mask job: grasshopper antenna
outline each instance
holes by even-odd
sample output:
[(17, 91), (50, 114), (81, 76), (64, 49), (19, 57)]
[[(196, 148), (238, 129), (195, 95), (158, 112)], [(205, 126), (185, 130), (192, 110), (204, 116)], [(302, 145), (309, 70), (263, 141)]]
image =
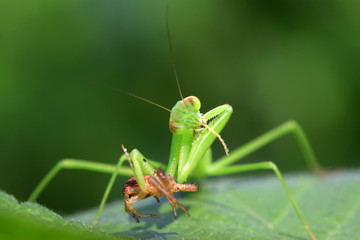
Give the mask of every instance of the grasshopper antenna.
[(88, 81), (92, 84), (99, 85), (106, 88), (119, 92), (123, 93), (124, 94), (137, 98), (141, 100), (149, 103), (165, 110), (171, 113), (173, 112), (169, 109), (161, 105), (144, 98), (131, 93), (114, 87), (108, 85), (103, 83), (92, 81)]
[(223, 146), (226, 154), (229, 158), (229, 150), (225, 142), (220, 135), (221, 134), (219, 134), (212, 129), (212, 128), (207, 125), (206, 121), (205, 120), (202, 124), (202, 126), (203, 126), (215, 135), (219, 140)]
[(166, 8), (166, 27), (168, 39), (168, 43), (169, 47), (170, 56), (172, 63), (173, 70), (174, 72), (177, 85), (180, 96), (183, 101), (185, 101), (184, 100), (181, 89), (177, 73), (173, 53), (171, 41), (170, 30), (169, 31), (168, 14), (168, 9), (169, 7), (167, 3)]

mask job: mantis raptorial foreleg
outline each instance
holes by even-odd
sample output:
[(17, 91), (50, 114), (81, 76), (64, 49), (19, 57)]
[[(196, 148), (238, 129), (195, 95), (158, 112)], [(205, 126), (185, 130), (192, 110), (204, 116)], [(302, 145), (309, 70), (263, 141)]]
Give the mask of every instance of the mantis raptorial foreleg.
[[(233, 111), (231, 105), (225, 104), (210, 111), (203, 115), (200, 122), (200, 125), (205, 125), (204, 121), (207, 126), (194, 132), (187, 129), (180, 132), (183, 133), (178, 136), (177, 132), (173, 131), (173, 138), (171, 147), (171, 151), (168, 170), (167, 173), (174, 175), (173, 169), (178, 168), (177, 181), (181, 183), (187, 180), (188, 176), (192, 173), (199, 163), (203, 158), (205, 154), (210, 148), (215, 139), (218, 137), (220, 141), (222, 140), (219, 134), (225, 126), (230, 118)], [(189, 98), (200, 106), (200, 102), (197, 98), (194, 100), (195, 97), (189, 97), (184, 100)], [(183, 103), (180, 100), (173, 109)], [(225, 144), (225, 152), (228, 150)], [(172, 121), (170, 122), (170, 130), (171, 128)]]
[[(153, 195), (158, 202), (160, 196), (165, 196), (168, 200), (173, 209), (174, 217), (177, 217), (175, 206), (177, 206), (185, 212), (189, 216), (191, 215), (182, 204), (177, 201), (173, 194), (179, 191), (196, 192), (198, 189), (196, 184), (182, 184), (174, 181), (174, 176), (165, 173), (165, 171), (161, 168), (154, 170), (141, 153), (134, 149), (129, 155), (124, 145), (122, 147), (127, 158), (134, 173), (134, 177), (127, 180), (122, 189), (124, 195), (125, 205), (125, 211), (135, 219), (135, 221), (139, 222), (139, 218), (148, 217), (153, 217), (157, 218), (159, 216), (152, 214), (142, 214), (134, 208), (131, 204)], [(97, 218), (93, 221), (96, 223), (103, 207), (101, 205)], [(114, 172), (113, 177), (115, 178), (116, 174)], [(113, 179), (110, 180), (109, 186)], [(142, 174), (146, 172), (146, 175)]]

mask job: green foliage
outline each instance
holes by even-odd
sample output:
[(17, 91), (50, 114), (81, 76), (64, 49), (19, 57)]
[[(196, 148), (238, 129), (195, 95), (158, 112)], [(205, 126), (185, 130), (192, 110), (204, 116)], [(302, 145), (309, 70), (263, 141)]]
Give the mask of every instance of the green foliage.
[[(105, 231), (115, 234), (125, 234), (140, 239), (278, 239), (308, 239), (307, 233), (303, 229), (299, 220), (277, 178), (273, 176), (266, 177), (240, 177), (210, 179), (199, 183), (200, 192), (178, 195), (179, 201), (187, 207), (190, 213), (191, 217), (178, 210), (178, 218), (174, 220), (170, 206), (165, 199), (159, 204), (152, 198), (134, 204), (140, 211), (146, 213), (153, 213), (160, 215), (158, 219), (148, 218), (144, 219), (138, 224), (128, 215), (124, 211), (122, 202), (117, 202), (108, 205), (105, 209), (99, 224)], [(307, 222), (318, 239), (360, 239), (358, 228), (360, 221), (360, 171), (350, 171), (348, 172), (334, 172), (320, 178), (310, 174), (291, 175), (285, 178), (299, 205)], [(78, 219), (84, 222), (90, 223), (95, 215), (95, 209), (83, 213), (72, 215), (71, 219)]]
[(2, 191), (0, 191), (0, 224), (1, 228), (0, 233), (0, 239), (74, 239), (78, 240), (87, 239), (91, 240), (102, 239), (112, 239), (114, 238), (108, 235), (96, 228), (91, 227), (91, 225), (82, 223), (78, 221), (66, 220), (52, 211), (36, 203), (30, 202), (19, 203), (13, 196), (9, 195)]
[[(40, 236), (49, 239), (106, 239), (110, 238), (161, 239), (228, 239), (308, 239), (284, 191), (276, 177), (272, 176), (246, 177), (217, 178), (199, 182), (200, 192), (177, 195), (179, 201), (187, 207), (190, 213), (191, 217), (178, 210), (178, 218), (174, 220), (171, 208), (166, 200), (162, 200), (159, 204), (152, 198), (134, 204), (140, 211), (154, 213), (159, 215), (158, 219), (148, 218), (142, 219), (138, 225), (123, 209), (123, 202), (118, 201), (107, 205), (97, 228), (91, 228), (91, 223), (96, 213), (96, 209), (91, 210), (69, 216), (67, 220), (47, 209), (35, 203), (19, 203), (10, 195), (0, 192), (0, 239), (39, 239)], [(360, 221), (360, 170), (333, 172), (319, 178), (309, 174), (290, 175), (285, 178), (309, 225), (318, 239), (332, 240), (337, 239), (360, 239), (358, 228)]]

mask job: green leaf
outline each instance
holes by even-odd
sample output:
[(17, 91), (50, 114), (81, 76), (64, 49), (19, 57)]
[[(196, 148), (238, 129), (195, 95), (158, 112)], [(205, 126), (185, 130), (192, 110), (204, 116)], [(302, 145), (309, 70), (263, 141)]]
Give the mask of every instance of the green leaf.
[[(191, 218), (178, 209), (178, 218), (174, 220), (171, 207), (165, 198), (158, 204), (152, 197), (133, 204), (142, 212), (159, 214), (159, 219), (147, 218), (141, 219), (141, 223), (136, 223), (124, 210), (122, 201), (117, 201), (106, 206), (97, 228), (91, 227), (91, 223), (96, 213), (96, 209), (83, 212), (69, 216), (65, 219), (51, 211), (35, 203), (23, 203), (19, 204), (15, 198), (0, 191), (0, 239), (149, 239), (285, 239), (294, 240), (309, 239), (291, 205), (278, 179), (272, 175), (264, 176), (213, 178), (200, 181), (199, 186), (200, 191), (196, 193), (176, 194), (178, 200), (189, 210)], [(349, 239), (359, 239), (360, 213), (360, 170), (331, 172), (320, 178), (308, 173), (286, 175), (285, 179), (306, 220), (317, 238), (326, 240)]]
[(64, 219), (60, 216), (48, 209), (36, 203), (30, 202), (20, 203), (12, 196), (0, 190), (0, 239), (25, 239), (29, 240), (34, 239), (66, 239), (85, 240), (114, 239), (111, 236), (90, 225)]
[[(109, 233), (116, 235), (121, 234), (132, 236), (137, 239), (272, 239), (309, 239), (285, 193), (278, 179), (272, 175), (264, 176), (213, 178), (199, 182), (199, 192), (176, 195), (179, 201), (189, 210), (191, 218), (178, 209), (178, 218), (174, 220), (171, 207), (167, 200), (162, 200), (159, 205), (152, 197), (133, 204), (142, 213), (154, 213), (159, 215), (159, 219), (143, 218), (140, 223), (136, 223), (124, 210), (122, 201), (112, 203), (105, 207), (99, 226)], [(286, 175), (285, 179), (307, 222), (315, 235), (318, 239), (360, 239), (360, 233), (358, 229), (360, 225), (360, 171), (340, 171), (329, 173), (325, 176), (320, 178), (308, 173)], [(70, 216), (71, 219), (75, 219), (90, 223), (96, 213), (96, 208), (89, 211)]]

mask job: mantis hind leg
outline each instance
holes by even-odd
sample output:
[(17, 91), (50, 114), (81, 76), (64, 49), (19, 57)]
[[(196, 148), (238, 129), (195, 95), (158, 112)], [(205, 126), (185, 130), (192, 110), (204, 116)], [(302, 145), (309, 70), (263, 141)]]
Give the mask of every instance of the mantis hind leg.
[(272, 162), (260, 162), (258, 163), (254, 163), (237, 165), (221, 168), (208, 172), (207, 171), (208, 175), (213, 176), (217, 176), (221, 175), (237, 173), (249, 171), (266, 169), (273, 170), (277, 177), (280, 181), (287, 195), (303, 226), (306, 231), (312, 240), (316, 239), (305, 220), (300, 210), (283, 177), (277, 166)]
[(312, 239), (316, 239), (304, 219), (304, 218), (287, 185), (276, 165), (272, 162), (264, 162), (248, 164), (234, 165), (230, 165), (257, 150), (271, 142), (287, 134), (293, 134), (299, 145), (303, 153), (307, 165), (312, 171), (322, 172), (322, 167), (317, 161), (309, 142), (304, 132), (297, 122), (291, 120), (269, 131), (239, 148), (231, 152), (229, 157), (226, 156), (213, 163), (207, 161), (205, 168), (206, 175), (215, 176), (237, 173), (256, 170), (266, 169), (273, 170), (280, 181), (301, 222), (303, 226), (311, 238)]
[(290, 120), (271, 130), (260, 136), (240, 147), (231, 152), (229, 157), (225, 156), (213, 163), (208, 166), (208, 171), (215, 171), (220, 168), (226, 167), (252, 153), (264, 146), (283, 136), (290, 134), (293, 134), (299, 145), (299, 146), (303, 153), (305, 161), (309, 169), (321, 173), (323, 170), (321, 166), (316, 159), (315, 155), (307, 138), (304, 132), (300, 126), (296, 121)]

